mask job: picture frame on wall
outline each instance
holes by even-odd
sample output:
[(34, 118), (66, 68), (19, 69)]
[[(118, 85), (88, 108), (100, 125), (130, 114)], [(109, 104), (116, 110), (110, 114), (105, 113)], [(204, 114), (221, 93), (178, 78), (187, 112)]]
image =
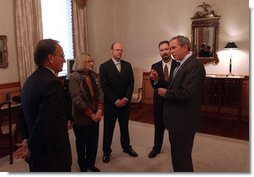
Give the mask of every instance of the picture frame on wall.
[(7, 36), (5, 35), (0, 35), (0, 68), (7, 68), (8, 66), (8, 57), (7, 42)]

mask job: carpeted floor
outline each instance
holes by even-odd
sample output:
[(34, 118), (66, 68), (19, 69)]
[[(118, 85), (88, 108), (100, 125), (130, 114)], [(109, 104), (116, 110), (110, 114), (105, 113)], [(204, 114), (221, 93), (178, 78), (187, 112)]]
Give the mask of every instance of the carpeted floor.
[[(128, 154), (122, 152), (119, 136), (119, 128), (118, 123), (115, 129), (114, 137), (112, 147), (113, 152), (112, 153), (110, 162), (106, 164), (102, 162), (102, 132), (103, 122), (101, 122), (100, 129), (99, 145), (98, 149), (96, 165), (103, 172), (154, 172), (167, 173), (172, 172), (172, 169), (170, 153), (170, 148), (168, 140), (167, 132), (165, 132), (163, 148), (160, 154), (155, 159), (149, 159), (147, 156), (151, 149), (153, 144), (153, 134), (154, 132), (153, 125), (149, 124), (130, 121), (130, 130), (131, 144), (134, 150), (138, 152), (139, 156), (135, 158), (128, 156)], [(249, 141), (245, 141), (241, 140), (222, 137), (198, 133), (197, 133), (193, 149), (193, 161), (195, 172), (201, 173), (206, 172), (233, 173), (231, 172), (250, 173), (250, 146)], [(28, 166), (23, 160), (15, 159), (13, 165), (9, 165), (9, 161), (8, 157), (0, 158), (0, 171), (5, 172), (28, 172)], [(79, 168), (77, 164), (77, 159), (75, 147), (75, 139), (73, 131), (70, 129), (70, 138), (72, 146), (73, 161), (72, 170), (74, 172), (79, 172)]]

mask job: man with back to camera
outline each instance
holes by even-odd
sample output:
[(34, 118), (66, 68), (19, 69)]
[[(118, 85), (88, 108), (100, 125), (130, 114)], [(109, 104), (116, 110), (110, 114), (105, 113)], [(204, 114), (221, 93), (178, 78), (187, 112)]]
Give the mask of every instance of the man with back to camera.
[(151, 69), (150, 78), (151, 84), (154, 90), (153, 97), (153, 113), (155, 130), (154, 133), (154, 145), (151, 152), (150, 152), (148, 156), (149, 158), (153, 158), (157, 156), (161, 151), (161, 148), (163, 143), (164, 131), (165, 129), (163, 123), (163, 102), (164, 102), (162, 97), (158, 95), (157, 90), (158, 87), (167, 88), (169, 84), (172, 79), (173, 72), (176, 66), (177, 66), (177, 62), (171, 58), (169, 46), (169, 41), (164, 40), (160, 42), (158, 46), (161, 59), (160, 61), (152, 65)]
[(121, 146), (124, 152), (128, 154), (133, 157), (137, 157), (138, 155), (132, 148), (130, 144), (129, 129), (128, 125), (129, 123), (129, 116), (130, 102), (132, 95), (134, 87), (134, 79), (132, 67), (130, 63), (126, 61), (121, 59), (123, 50), (122, 45), (118, 42), (116, 42), (111, 45), (111, 58), (107, 61), (101, 64), (99, 70), (100, 80), (102, 89), (104, 93), (104, 121), (103, 144), (103, 162), (107, 164), (110, 160), (110, 155), (112, 151), (111, 147), (112, 141), (116, 120), (118, 120), (120, 128), (120, 136)]

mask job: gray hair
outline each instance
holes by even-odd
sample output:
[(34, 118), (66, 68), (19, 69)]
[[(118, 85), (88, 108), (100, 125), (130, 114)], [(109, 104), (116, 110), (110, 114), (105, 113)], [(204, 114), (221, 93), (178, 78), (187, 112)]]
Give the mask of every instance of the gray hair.
[(82, 53), (78, 55), (75, 59), (75, 61), (72, 68), (73, 71), (83, 71), (85, 68), (85, 63), (88, 58), (92, 56), (90, 54)]
[(177, 40), (180, 46), (183, 47), (185, 44), (190, 52), (191, 48), (191, 44), (190, 40), (186, 37), (184, 36), (178, 35), (173, 37), (172, 37), (169, 42), (172, 42), (173, 40)]
[(43, 39), (38, 42), (34, 52), (34, 60), (36, 65), (39, 66), (43, 66), (43, 65), (48, 57), (49, 54), (54, 54), (56, 49), (56, 45), (60, 44), (59, 43), (58, 41), (51, 39)]

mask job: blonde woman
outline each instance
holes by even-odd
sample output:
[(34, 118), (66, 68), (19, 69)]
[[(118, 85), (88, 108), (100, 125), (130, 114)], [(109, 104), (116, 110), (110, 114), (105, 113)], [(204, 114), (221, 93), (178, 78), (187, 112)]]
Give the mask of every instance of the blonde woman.
[(81, 172), (99, 172), (100, 170), (95, 166), (95, 162), (97, 153), (99, 132), (99, 122), (103, 116), (102, 112), (103, 110), (103, 95), (99, 83), (99, 76), (93, 70), (93, 66), (94, 62), (89, 54), (81, 53), (75, 60), (73, 67), (73, 73), (71, 73), (69, 83), (69, 88), (72, 100), (73, 110), (72, 108), (73, 124), (73, 129), (75, 134), (76, 140), (76, 147), (79, 167)]

